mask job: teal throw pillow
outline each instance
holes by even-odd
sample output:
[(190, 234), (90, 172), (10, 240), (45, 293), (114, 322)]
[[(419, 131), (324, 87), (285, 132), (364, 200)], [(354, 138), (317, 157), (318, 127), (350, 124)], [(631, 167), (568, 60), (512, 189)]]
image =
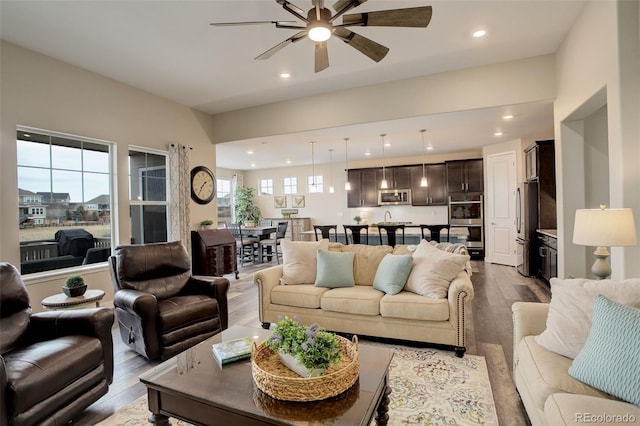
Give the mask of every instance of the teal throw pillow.
[(614, 302), (599, 294), (595, 299), (592, 327), (588, 338), (583, 347), (574, 360), (568, 371), (571, 376), (580, 381), (635, 405), (640, 405), (640, 309)]
[(343, 287), (352, 287), (355, 285), (353, 264), (354, 264), (355, 253), (351, 252), (336, 252), (324, 250), (318, 250), (317, 255), (317, 273), (315, 282), (315, 286), (320, 287), (336, 288)]
[(373, 284), (373, 288), (384, 292), (391, 295), (399, 293), (404, 287), (412, 267), (413, 259), (412, 255), (399, 255), (387, 254), (380, 263), (377, 269)]

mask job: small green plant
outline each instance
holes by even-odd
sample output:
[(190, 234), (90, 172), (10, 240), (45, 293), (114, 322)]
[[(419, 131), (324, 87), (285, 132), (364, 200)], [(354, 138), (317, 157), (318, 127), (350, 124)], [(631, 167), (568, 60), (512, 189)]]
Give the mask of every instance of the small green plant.
[(327, 331), (315, 323), (307, 327), (301, 325), (296, 317), (293, 319), (285, 317), (277, 322), (272, 335), (266, 342), (269, 347), (276, 352), (282, 351), (282, 352), (293, 356), (308, 369), (321, 369), (324, 373), (331, 365), (340, 363), (341, 357), (340, 347), (336, 335)]
[(244, 225), (250, 222), (256, 223), (260, 220), (261, 212), (255, 199), (256, 193), (254, 188), (242, 186), (237, 186), (235, 194), (235, 201), (234, 205), (235, 211), (236, 222)]
[(213, 221), (209, 219), (207, 219), (200, 222), (200, 224), (201, 226), (206, 227), (204, 226), (209, 226), (213, 224)]
[(68, 288), (74, 288), (81, 287), (85, 285), (85, 282), (83, 277), (79, 275), (70, 275), (65, 281), (64, 286)]
[(363, 219), (359, 216), (355, 216), (353, 219), (357, 224), (361, 224), (360, 223), (362, 220)]

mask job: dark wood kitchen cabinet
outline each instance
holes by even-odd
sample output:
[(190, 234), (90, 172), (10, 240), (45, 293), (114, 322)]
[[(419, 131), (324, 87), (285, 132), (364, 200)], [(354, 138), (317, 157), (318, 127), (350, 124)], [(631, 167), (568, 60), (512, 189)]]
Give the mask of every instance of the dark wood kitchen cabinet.
[(549, 283), (550, 279), (557, 276), (557, 238), (549, 235), (539, 233), (537, 234), (538, 256), (538, 276), (546, 282)]
[(380, 183), (382, 182), (383, 176), (386, 177), (389, 189), (406, 189), (411, 188), (411, 167), (407, 166), (399, 166), (397, 167), (386, 167), (384, 171), (380, 167), (377, 171), (377, 182)]
[(432, 164), (425, 165), (425, 176), (427, 177), (428, 187), (420, 187), (423, 174), (423, 165), (410, 166), (411, 175), (412, 205), (416, 206), (447, 205), (446, 169), (444, 163)]
[(445, 162), (446, 168), (447, 190), (449, 194), (456, 193), (466, 193), (471, 192), (478, 193), (482, 193), (484, 189), (483, 172), (483, 159), (472, 159), (470, 160), (458, 160)]
[(348, 171), (348, 179), (351, 186), (351, 190), (347, 192), (347, 204), (349, 208), (366, 207), (378, 207), (378, 193), (377, 168), (371, 168), (369, 169), (352, 169)]
[(538, 182), (538, 229), (553, 229), (557, 228), (556, 196), (555, 157), (554, 140), (545, 140), (543, 141), (537, 141), (525, 149), (525, 171), (527, 181), (533, 181)]

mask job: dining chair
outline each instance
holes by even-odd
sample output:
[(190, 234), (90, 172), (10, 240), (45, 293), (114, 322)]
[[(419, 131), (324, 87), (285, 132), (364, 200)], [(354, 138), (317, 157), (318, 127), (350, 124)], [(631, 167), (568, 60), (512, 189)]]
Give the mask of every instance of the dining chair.
[(275, 234), (275, 238), (262, 239), (259, 243), (259, 249), (262, 255), (262, 259), (271, 256), (275, 256), (277, 262), (279, 265), (279, 257), (281, 254), (278, 249), (279, 245), (280, 247), (281, 240), (285, 238), (286, 233), (288, 225), (288, 221), (284, 221), (282, 222), (278, 222), (277, 229)]
[(387, 236), (387, 245), (395, 247), (397, 239), (396, 233), (399, 231), (401, 232), (401, 244), (404, 244), (405, 240), (405, 224), (400, 224), (396, 225), (378, 225), (378, 229), (380, 241), (381, 246), (383, 243), (383, 229)]
[(361, 244), (362, 239), (361, 238), (361, 233), (364, 232), (365, 234), (366, 242), (363, 244), (368, 244), (368, 231), (369, 225), (365, 224), (363, 225), (343, 225), (345, 233), (345, 243), (349, 245), (349, 237), (351, 237), (351, 244)]
[[(318, 234), (319, 231), (322, 239), (330, 239), (331, 234), (333, 234), (335, 243), (337, 240), (337, 225), (313, 225), (316, 241), (319, 241)], [(333, 233), (330, 231), (333, 230)]]
[(254, 262), (255, 257), (257, 253), (256, 250), (257, 241), (246, 239), (243, 235), (241, 225), (237, 223), (231, 223), (228, 228), (236, 241), (237, 251), (241, 266), (243, 266), (244, 261), (247, 260)]
[(432, 241), (441, 242), (441, 238), (440, 236), (443, 229), (447, 229), (446, 240), (448, 243), (450, 240), (450, 225), (448, 224), (432, 225), (428, 225), (420, 224), (422, 239), (426, 239), (425, 236), (425, 229), (428, 229), (430, 233), (430, 240)]

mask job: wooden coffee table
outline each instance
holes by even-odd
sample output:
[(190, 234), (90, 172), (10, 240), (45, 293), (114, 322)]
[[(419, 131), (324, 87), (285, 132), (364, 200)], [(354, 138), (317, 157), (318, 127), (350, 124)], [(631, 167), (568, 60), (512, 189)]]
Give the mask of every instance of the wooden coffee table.
[(168, 417), (173, 417), (198, 425), (222, 424), (227, 425), (281, 425), (317, 423), (325, 423), (335, 425), (369, 425), (374, 416), (378, 425), (386, 425), (388, 420), (388, 409), (390, 389), (388, 385), (388, 371), (394, 350), (389, 348), (359, 345), (360, 376), (356, 384), (342, 394), (322, 401), (304, 402), (279, 401), (262, 392), (254, 383), (251, 371), (251, 361), (247, 359), (220, 367), (213, 358), (211, 345), (220, 341), (249, 336), (261, 342), (270, 335), (270, 331), (252, 327), (235, 326), (175, 356), (141, 375), (139, 380), (147, 386), (150, 415), (148, 419), (151, 424), (168, 425)]

